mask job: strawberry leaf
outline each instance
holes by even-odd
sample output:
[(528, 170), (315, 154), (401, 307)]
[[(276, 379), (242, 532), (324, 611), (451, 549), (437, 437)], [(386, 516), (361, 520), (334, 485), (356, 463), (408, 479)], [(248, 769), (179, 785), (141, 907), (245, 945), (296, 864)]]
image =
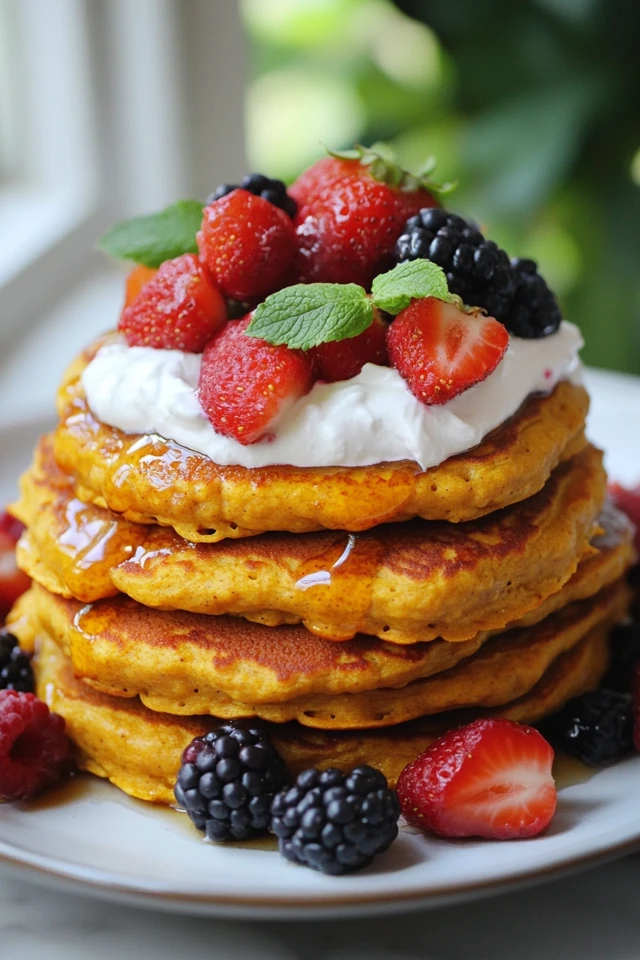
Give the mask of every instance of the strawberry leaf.
[(300, 284), (285, 288), (271, 295), (257, 307), (246, 331), (248, 335), (260, 338), (274, 345), (287, 344), (290, 348), (306, 350), (323, 343), (355, 337), (369, 327), (373, 319), (373, 305), (362, 287), (355, 284), (314, 283), (310, 284)]
[(113, 259), (131, 261), (156, 269), (166, 260), (172, 259), (186, 253), (198, 253), (196, 234), (200, 227), (202, 219), (203, 207), (199, 201), (191, 200), (181, 200), (156, 213), (119, 222), (109, 229), (98, 241), (99, 248)]
[(433, 297), (450, 302), (453, 298), (449, 292), (446, 276), (441, 267), (433, 262), (423, 259), (401, 263), (387, 273), (375, 277), (372, 286), (372, 297), (375, 306), (393, 315), (397, 315), (410, 304), (412, 300)]

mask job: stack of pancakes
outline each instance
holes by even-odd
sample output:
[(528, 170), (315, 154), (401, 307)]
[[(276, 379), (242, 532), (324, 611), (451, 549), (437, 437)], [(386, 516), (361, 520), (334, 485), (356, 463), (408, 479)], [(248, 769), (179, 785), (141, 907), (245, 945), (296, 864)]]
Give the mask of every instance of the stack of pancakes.
[(606, 481), (601, 455), (583, 436), (588, 399), (582, 387), (562, 381), (550, 395), (529, 397), (518, 413), (472, 450), (424, 472), (408, 461), (362, 468), (224, 467), (158, 436), (128, 436), (97, 421), (88, 408), (80, 377), (96, 346), (74, 362), (59, 393), (59, 427), (40, 442), (14, 512), (28, 526), (19, 546), (18, 561), (35, 583), (11, 614), (11, 628), (26, 649), (34, 649), (38, 694), (65, 718), (82, 766), (145, 800), (170, 802), (182, 750), (193, 737), (231, 719), (261, 718), (293, 772), (312, 765), (348, 768), (363, 761), (381, 769), (391, 781), (438, 733), (481, 714), (534, 722), (557, 710), (567, 699), (597, 686), (608, 666), (608, 631), (629, 605), (624, 573), (633, 560), (632, 531), (624, 517), (605, 505)]

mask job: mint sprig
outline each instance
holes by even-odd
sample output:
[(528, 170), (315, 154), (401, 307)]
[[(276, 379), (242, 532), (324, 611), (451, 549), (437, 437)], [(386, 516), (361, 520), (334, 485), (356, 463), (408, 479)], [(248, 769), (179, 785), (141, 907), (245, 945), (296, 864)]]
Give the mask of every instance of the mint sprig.
[(152, 268), (157, 268), (166, 260), (174, 258), (186, 253), (197, 253), (196, 234), (202, 222), (203, 206), (201, 202), (187, 199), (179, 201), (156, 213), (119, 222), (109, 229), (98, 241), (99, 248), (113, 259), (130, 261)]
[(449, 292), (446, 277), (441, 267), (430, 261), (418, 260), (400, 264), (390, 271), (375, 278), (370, 297), (360, 285), (323, 283), (299, 284), (285, 288), (269, 296), (256, 308), (246, 333), (275, 345), (285, 344), (293, 349), (308, 350), (323, 343), (352, 338), (366, 330), (372, 323), (376, 307), (395, 316), (413, 300), (432, 296), (450, 302), (453, 298)]

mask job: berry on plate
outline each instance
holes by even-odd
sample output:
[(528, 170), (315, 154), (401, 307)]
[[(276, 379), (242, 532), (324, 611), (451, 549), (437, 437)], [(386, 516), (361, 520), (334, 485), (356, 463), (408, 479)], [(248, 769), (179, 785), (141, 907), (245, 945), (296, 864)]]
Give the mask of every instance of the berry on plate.
[(268, 434), (276, 419), (311, 388), (313, 380), (312, 362), (308, 354), (283, 346), (273, 346), (260, 339), (244, 334), (252, 316), (248, 315), (242, 319), (230, 322), (207, 346), (203, 355), (199, 385), (200, 403), (216, 432), (231, 437), (246, 445), (256, 442)]
[(390, 360), (407, 382), (414, 395), (425, 404), (436, 405), (445, 403), (486, 378), (497, 367), (508, 347), (509, 335), (505, 327), (496, 320), (481, 313), (466, 313), (454, 304), (431, 297), (414, 301), (397, 316), (388, 329), (387, 342)]
[(30, 657), (20, 649), (17, 638), (3, 627), (0, 631), (0, 690), (8, 689), (23, 692), (34, 692), (34, 680)]
[(186, 812), (196, 827), (212, 841), (243, 840), (267, 831), (270, 820), (270, 810), (273, 797), (289, 780), (284, 762), (261, 728), (236, 726), (228, 724), (193, 740), (183, 752), (181, 766), (175, 788), (176, 801)]
[(295, 221), (299, 251), (297, 266), (298, 280), (302, 282), (317, 282), (356, 283), (369, 290), (374, 277), (392, 265), (395, 243), (407, 218), (421, 209), (434, 206), (437, 202), (421, 181), (402, 170), (397, 163), (365, 148), (349, 151), (349, 159), (339, 155), (324, 158), (302, 174), (289, 190), (299, 206)]
[(359, 335), (342, 340), (323, 343), (311, 349), (308, 355), (313, 359), (314, 369), (318, 379), (327, 382), (336, 382), (350, 379), (358, 374), (366, 363), (371, 363), (384, 366), (389, 366), (386, 342), (387, 325), (381, 318), (380, 313), (376, 309), (372, 324)]
[(631, 488), (627, 488), (615, 483), (609, 485), (609, 493), (616, 507), (625, 513), (631, 520), (636, 528), (636, 534), (635, 541), (636, 549), (640, 550), (640, 484)]
[(388, 849), (397, 836), (400, 808), (396, 791), (389, 789), (385, 775), (364, 764), (348, 774), (336, 769), (321, 771), (311, 768), (300, 774), (291, 788), (280, 793), (274, 798), (271, 809), (272, 817), (270, 829), (278, 838), (278, 850), (287, 859), (327, 874), (337, 875), (356, 871), (370, 864), (376, 855)]
[(201, 228), (196, 237), (201, 257), (208, 267), (217, 286), (226, 297), (241, 301), (261, 299), (281, 287), (292, 265), (296, 244), (295, 233), (291, 219), (284, 211), (269, 201), (244, 189), (236, 189), (205, 207)]
[(552, 773), (553, 749), (537, 730), (505, 719), (481, 719), (459, 729), (450, 731), (436, 741), (402, 771), (397, 785), (403, 816), (413, 826), (431, 831), (443, 837), (477, 837), (500, 840), (532, 837), (540, 833), (549, 825), (556, 809), (557, 795)]
[(271, 178), (259, 173), (252, 173), (245, 176), (239, 184), (221, 184), (216, 189), (207, 199), (206, 204), (208, 205), (239, 188), (261, 197), (281, 209), (293, 219), (297, 211), (297, 203), (287, 192), (285, 185), (281, 180)]
[(617, 759), (630, 751), (632, 747), (632, 714), (631, 695), (603, 688), (571, 700), (551, 722), (557, 746), (591, 766)]
[(155, 277), (157, 273), (157, 269), (148, 267), (144, 265), (138, 265), (131, 270), (126, 279), (125, 284), (125, 307), (130, 306), (147, 283)]
[(71, 767), (71, 745), (65, 733), (65, 723), (63, 718), (49, 711), (48, 706), (30, 693), (18, 692), (14, 690), (1, 690), (0, 695), (0, 800), (9, 801), (27, 799), (38, 794), (61, 778)]
[(202, 352), (206, 344), (225, 323), (227, 316), (224, 299), (214, 286), (206, 268), (194, 254), (188, 253), (163, 263), (152, 278), (145, 283), (133, 301), (123, 309), (118, 326), (130, 346), (144, 346), (160, 349), (173, 349), (196, 353)]
[(16, 544), (24, 528), (22, 524), (5, 512), (0, 517), (0, 623), (2, 623), (16, 601), (30, 587), (30, 581), (26, 574), (19, 570), (16, 564), (15, 551)]

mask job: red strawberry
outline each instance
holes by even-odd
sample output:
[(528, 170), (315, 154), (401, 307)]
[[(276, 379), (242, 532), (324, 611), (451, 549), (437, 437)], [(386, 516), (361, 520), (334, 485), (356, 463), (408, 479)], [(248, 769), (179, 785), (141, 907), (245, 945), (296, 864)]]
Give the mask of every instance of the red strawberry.
[(625, 513), (632, 521), (636, 528), (635, 545), (640, 552), (640, 483), (632, 488), (626, 488), (616, 483), (609, 484), (609, 494), (616, 507)]
[(217, 433), (231, 437), (246, 445), (253, 443), (265, 437), (276, 418), (310, 389), (313, 380), (311, 359), (306, 353), (283, 346), (273, 346), (260, 339), (244, 334), (252, 315), (248, 315), (242, 319), (230, 322), (206, 348), (203, 355), (199, 387), (200, 403)]
[(482, 837), (488, 839), (513, 839), (536, 836), (548, 826), (556, 809), (557, 795), (552, 773), (553, 749), (535, 729), (503, 719), (482, 719), (446, 734), (433, 743), (425, 752), (403, 770), (398, 780), (397, 788), (404, 817), (413, 826), (430, 830), (443, 837)]
[(24, 528), (22, 524), (4, 512), (0, 518), (0, 624), (3, 622), (15, 602), (30, 586), (30, 580), (25, 574), (16, 567), (15, 553), (16, 544)]
[(296, 247), (295, 234), (291, 219), (284, 211), (265, 199), (242, 189), (236, 189), (205, 207), (201, 230), (197, 233), (197, 241), (202, 259), (207, 265), (218, 287), (228, 297), (240, 301), (261, 299), (281, 287), (292, 263)]
[(430, 405), (443, 404), (483, 380), (495, 369), (505, 353), (509, 342), (509, 335), (505, 327), (496, 320), (481, 313), (466, 313), (453, 304), (430, 297), (415, 301), (398, 315), (389, 328), (387, 335), (387, 344), (391, 363), (398, 369), (417, 398)]
[(125, 283), (125, 307), (129, 306), (136, 298), (143, 288), (157, 273), (157, 269), (152, 268), (142, 265), (138, 265), (128, 274)]
[(297, 266), (299, 280), (303, 282), (353, 282), (370, 289), (373, 277), (392, 266), (394, 246), (407, 218), (423, 208), (438, 205), (433, 196), (418, 180), (405, 173), (397, 165), (363, 149), (360, 159), (325, 158), (303, 173), (289, 190), (300, 206), (295, 221), (299, 250)]
[(357, 336), (339, 341), (324, 343), (308, 351), (313, 360), (315, 373), (319, 379), (328, 382), (335, 382), (349, 379), (357, 375), (366, 363), (371, 363), (385, 366), (389, 366), (386, 344), (386, 336), (387, 326), (376, 311), (371, 326)]
[(197, 353), (202, 352), (206, 344), (227, 320), (225, 300), (214, 286), (205, 267), (194, 254), (184, 254), (172, 260), (165, 261), (154, 276), (144, 283), (135, 299), (123, 309), (118, 327), (130, 346), (147, 346), (159, 349), (174, 349)]

